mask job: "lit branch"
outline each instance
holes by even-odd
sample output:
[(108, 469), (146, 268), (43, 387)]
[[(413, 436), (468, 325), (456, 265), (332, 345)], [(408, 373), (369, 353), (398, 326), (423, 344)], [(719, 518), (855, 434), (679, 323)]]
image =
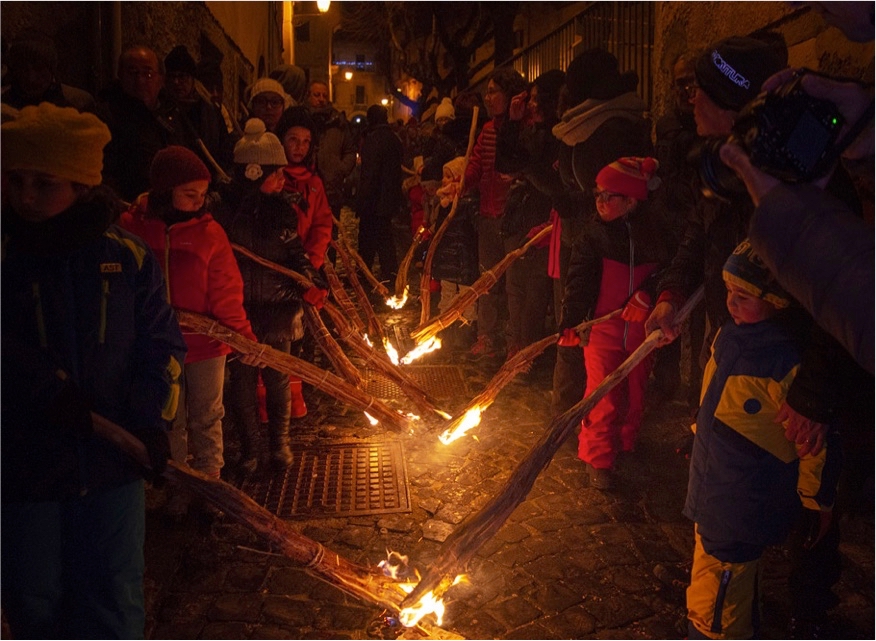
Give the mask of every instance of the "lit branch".
[(386, 298), (389, 296), (389, 292), (385, 285), (377, 280), (358, 252), (354, 250), (346, 238), (339, 221), (335, 217), (333, 219), (338, 230), (338, 241), (337, 246), (339, 252), (344, 251), (355, 261), (366, 278), (372, 285), (374, 289), (381, 297)]

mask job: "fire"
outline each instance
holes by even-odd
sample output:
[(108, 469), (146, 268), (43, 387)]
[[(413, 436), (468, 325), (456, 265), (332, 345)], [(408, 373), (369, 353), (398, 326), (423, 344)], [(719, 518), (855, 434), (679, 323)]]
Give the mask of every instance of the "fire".
[(375, 425), (379, 424), (379, 420), (370, 415), (368, 412), (364, 412), (365, 415), (369, 422), (372, 426)]
[(479, 425), (481, 420), (482, 408), (476, 406), (468, 411), (449, 428), (438, 437), (443, 444), (447, 445), (461, 437), (469, 430)]
[(426, 354), (441, 348), (442, 345), (441, 338), (433, 337), (418, 345), (401, 359), (401, 364), (409, 364)]
[(398, 352), (392, 344), (388, 339), (384, 338), (384, 348), (391, 362), (395, 365), (399, 365), (399, 357)]
[(386, 305), (393, 309), (402, 309), (406, 303), (408, 299), (408, 294), (409, 288), (406, 286), (401, 298), (394, 295), (385, 301)]
[[(409, 556), (387, 550), (387, 559), (382, 561), (378, 565), (386, 576), (402, 581), (399, 586), (405, 593), (410, 594), (420, 580), (419, 572), (409, 566)], [(429, 614), (435, 614), (437, 626), (442, 625), (445, 606), (442, 598), (435, 596), (434, 591), (429, 591), (418, 602), (415, 606), (402, 609), (399, 615), (399, 622), (406, 627), (413, 627), (424, 617)], [(455, 577), (450, 587), (457, 584), (466, 578), (463, 574)]]

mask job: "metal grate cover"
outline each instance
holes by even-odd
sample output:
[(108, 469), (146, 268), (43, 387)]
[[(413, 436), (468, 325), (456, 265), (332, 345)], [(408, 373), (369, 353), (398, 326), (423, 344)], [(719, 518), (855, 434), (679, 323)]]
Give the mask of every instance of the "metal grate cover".
[(255, 501), (280, 518), (311, 518), (379, 514), (411, 511), (405, 462), (401, 442), (390, 441), (322, 444), (310, 447), (292, 445), (293, 462), (286, 472), (265, 480), (246, 481), (241, 489)]
[[(449, 365), (406, 365), (404, 370), (422, 389), (434, 398), (439, 399), (465, 398), (469, 395), (461, 369), (457, 366)], [(380, 399), (403, 399), (407, 397), (394, 382), (375, 370), (366, 368), (363, 376), (365, 392)]]

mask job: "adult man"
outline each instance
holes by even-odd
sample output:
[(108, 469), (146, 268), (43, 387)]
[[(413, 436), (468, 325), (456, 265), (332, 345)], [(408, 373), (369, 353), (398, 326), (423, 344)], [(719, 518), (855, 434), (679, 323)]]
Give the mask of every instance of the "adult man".
[(221, 112), (213, 103), (201, 96), (196, 87), (197, 64), (184, 45), (178, 45), (172, 49), (164, 61), (166, 77), (166, 91), (169, 97), (175, 101), (183, 118), (183, 125), (190, 136), (203, 143), (211, 158), (201, 149), (193, 150), (216, 172), (211, 159), (223, 168), (230, 167), (232, 159), (233, 145), (228, 135)]
[(333, 215), (339, 219), (341, 208), (344, 204), (344, 182), (356, 166), (356, 148), (354, 139), (348, 123), (343, 114), (333, 107), (329, 100), (329, 92), (327, 84), (322, 81), (315, 81), (310, 84), (307, 100), (307, 105), (317, 129), (317, 135), (313, 143), (315, 151), (316, 169), (322, 179)]
[(143, 45), (131, 45), (119, 56), (118, 79), (99, 95), (98, 115), (107, 123), (113, 137), (106, 149), (104, 175), (106, 184), (112, 187), (123, 200), (130, 202), (149, 189), (149, 168), (155, 153), (171, 144), (179, 144), (195, 150), (194, 140), (184, 132), (179, 109), (163, 95), (164, 71), (155, 50)]
[(383, 281), (394, 282), (398, 269), (398, 263), (392, 229), (392, 220), (399, 211), (402, 200), (402, 159), (403, 151), (401, 142), (389, 127), (387, 110), (379, 105), (373, 105), (367, 110), (368, 130), (363, 141), (360, 184), (357, 200), (356, 213), (360, 220), (359, 233), (359, 252), (369, 268), (377, 254), (380, 259), (380, 274)]

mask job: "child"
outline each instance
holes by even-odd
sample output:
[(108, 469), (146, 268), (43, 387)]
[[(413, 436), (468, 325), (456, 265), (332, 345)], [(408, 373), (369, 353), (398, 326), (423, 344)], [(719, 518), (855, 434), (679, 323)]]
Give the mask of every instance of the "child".
[[(170, 146), (157, 153), (150, 168), (151, 191), (141, 196), (121, 218), (121, 226), (144, 239), (159, 258), (165, 271), (168, 298), (174, 307), (208, 316), (251, 340), (256, 340), (243, 306), (243, 284), (236, 260), (224, 230), (205, 209), (205, 200), (210, 180), (209, 170), (193, 152), (181, 146)], [(184, 367), (183, 394), (171, 435), (171, 452), (174, 460), (183, 464), (189, 454), (191, 468), (218, 479), (224, 463), (222, 425), (224, 406), (222, 401), (226, 356), (233, 350), (225, 344), (200, 334), (185, 334), (188, 351)], [(176, 492), (165, 509), (171, 518), (182, 518), (187, 511), (190, 498), (185, 492)]]
[(821, 531), (812, 539), (813, 546), (829, 526), (838, 470), (837, 449), (832, 442), (816, 456), (797, 457), (797, 446), (786, 438), (783, 425), (775, 421), (800, 364), (799, 331), (793, 331), (793, 310), (788, 309), (789, 299), (745, 240), (724, 264), (723, 276), (727, 289), (727, 306), (733, 321), (721, 327), (712, 345), (712, 355), (704, 371), (701, 405), (697, 418), (684, 515), (695, 522), (695, 544), (691, 582), (687, 592), (689, 638), (757, 638), (760, 617), (760, 559), (765, 547), (783, 542), (801, 511), (801, 502), (807, 509), (820, 511)]
[[(585, 395), (589, 394), (645, 340), (644, 322), (654, 294), (654, 278), (657, 271), (668, 263), (673, 254), (671, 235), (648, 200), (649, 190), (657, 187), (660, 182), (653, 177), (659, 164), (652, 158), (626, 157), (607, 165), (597, 174), (595, 195), (598, 219), (589, 221), (586, 232), (574, 249), (566, 282), (558, 345), (568, 347), (584, 344), (584, 359), (587, 375)], [(614, 485), (613, 468), (618, 452), (631, 452), (634, 448), (644, 409), (644, 393), (651, 366), (651, 359), (645, 359), (584, 417), (579, 435), (578, 457), (587, 464), (591, 487), (607, 491)], [(573, 328), (583, 321), (600, 317), (623, 307), (623, 316), (595, 325), (589, 333), (589, 342), (580, 339)]]
[[(442, 314), (457, 296), (470, 287), (478, 279), (477, 220), (479, 201), (477, 194), (470, 193), (459, 198), (457, 210), (434, 253), (431, 274), (432, 280), (439, 283), (440, 299), (438, 307)], [(436, 193), (439, 205), (434, 230), (438, 230), (449, 213), (462, 176), (464, 157), (457, 157), (444, 165), (442, 182)], [(463, 327), (457, 326), (452, 335), (459, 347), (471, 348), (473, 324), (477, 319), (477, 302), (463, 310)]]
[[(246, 122), (245, 134), (234, 148), (235, 173), (234, 182), (223, 191), (223, 208), (218, 217), (232, 242), (245, 247), (262, 257), (294, 270), (321, 284), (321, 277), (312, 265), (297, 233), (298, 221), (292, 195), (284, 191), (286, 157), (282, 144), (257, 118)], [(260, 342), (297, 356), (304, 333), (301, 289), (290, 278), (242, 257), (240, 265), (244, 289), (244, 305)], [(257, 389), (259, 370), (234, 360), (229, 365), (232, 382), (228, 389), (229, 411), (241, 435), (242, 452), (241, 467), (245, 475), (256, 472), (263, 454), (258, 412)], [(261, 372), (264, 385), (271, 458), (279, 465), (287, 468), (293, 461), (289, 444), (290, 418), (303, 416), (306, 411), (299, 378), (290, 385), (289, 375), (264, 367)], [(324, 285), (303, 294), (303, 299), (319, 303), (326, 290)]]
[(154, 474), (160, 474), (168, 462), (167, 426), (177, 410), (178, 378), (187, 349), (168, 301), (158, 262), (143, 241), (112, 224), (121, 206), (114, 194), (100, 186), (104, 147), (110, 139), (110, 130), (93, 115), (43, 103), (23, 108), (16, 118), (2, 124), (3, 216), (2, 311), (2, 559), (3, 613), (14, 638), (143, 638), (145, 622), (143, 549), (145, 522), (144, 470), (114, 445), (92, 432), (92, 411), (122, 426), (146, 445)]

